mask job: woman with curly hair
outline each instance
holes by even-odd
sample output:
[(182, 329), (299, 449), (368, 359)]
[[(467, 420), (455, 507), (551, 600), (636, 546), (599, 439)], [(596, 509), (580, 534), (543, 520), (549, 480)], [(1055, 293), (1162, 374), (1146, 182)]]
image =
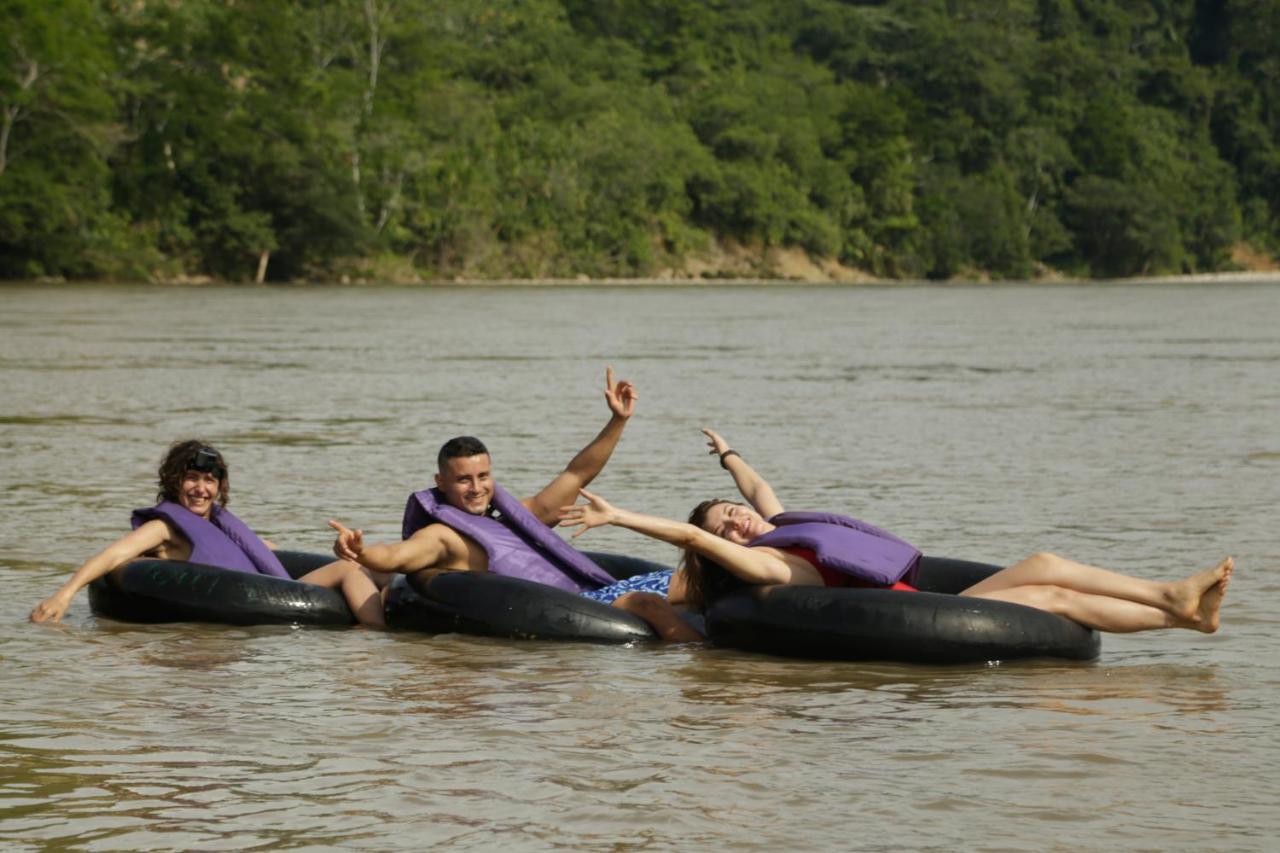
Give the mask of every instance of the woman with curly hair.
[[(140, 557), (202, 563), (228, 569), (292, 579), (273, 552), (274, 546), (259, 537), (226, 508), (230, 489), (227, 463), (220, 453), (202, 440), (192, 439), (173, 444), (159, 466), (157, 505), (133, 511), (132, 531), (89, 559), (53, 594), (33, 608), (29, 618), (34, 622), (59, 621), (80, 589), (117, 568)], [(384, 626), (380, 592), (368, 572), (353, 563), (338, 560), (298, 578), (304, 583), (340, 589), (358, 622), (371, 628)]]

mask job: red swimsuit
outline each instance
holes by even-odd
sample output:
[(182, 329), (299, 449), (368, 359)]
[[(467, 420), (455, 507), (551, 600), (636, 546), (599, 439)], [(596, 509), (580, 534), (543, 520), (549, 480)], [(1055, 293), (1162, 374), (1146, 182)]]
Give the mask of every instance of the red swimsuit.
[(811, 549), (796, 547), (778, 549), (799, 557), (812, 565), (822, 578), (824, 587), (869, 588), (878, 588), (902, 591), (919, 591), (914, 587), (900, 580), (889, 587), (877, 586), (839, 571), (824, 567), (818, 562), (815, 551)]

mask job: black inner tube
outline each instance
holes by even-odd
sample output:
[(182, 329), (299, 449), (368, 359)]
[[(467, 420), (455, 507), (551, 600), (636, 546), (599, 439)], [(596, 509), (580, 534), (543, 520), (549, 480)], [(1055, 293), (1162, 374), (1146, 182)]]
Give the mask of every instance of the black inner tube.
[[(429, 633), (458, 633), (520, 639), (578, 640), (605, 643), (623, 643), (656, 638), (649, 624), (635, 615), (588, 598), (534, 582), (482, 572), (420, 572), (395, 581), (387, 597), (386, 615), (388, 627), (412, 629)], [(640, 558), (594, 552), (586, 555), (616, 578), (625, 579), (635, 575), (661, 570), (667, 567)]]
[(999, 566), (946, 558), (924, 557), (915, 583), (922, 592), (801, 586), (757, 586), (740, 589), (718, 599), (707, 611), (708, 638), (717, 645), (803, 658), (941, 663), (965, 663), (1047, 657), (1080, 660), (1094, 660), (1101, 650), (1099, 633), (1055, 614), (1021, 605), (955, 594), (1000, 570)]
[[(143, 559), (134, 561), (89, 584), (90, 609), (96, 614), (121, 621), (141, 623), (201, 622), (238, 625), (287, 624), (318, 626), (346, 626), (356, 621), (340, 591), (270, 576), (236, 571), (184, 561)], [(297, 578), (334, 560), (324, 555), (292, 551), (275, 552), (292, 578)]]
[[(1099, 656), (1099, 634), (1056, 615), (1016, 604), (955, 595), (1001, 568), (992, 564), (925, 556), (915, 581), (921, 592), (786, 586), (744, 588), (718, 599), (706, 613), (705, 632), (716, 645), (797, 657), (949, 663), (1044, 657), (1090, 660)], [(624, 643), (655, 638), (648, 624), (628, 612), (545, 585), (486, 573), (422, 572), (394, 581), (386, 607), (387, 626), (436, 633), (457, 632), (498, 637)], [(95, 614), (137, 623), (206, 622), (240, 625), (275, 624), (346, 626), (356, 622), (340, 591), (278, 578), (177, 561), (139, 559), (90, 584), (89, 601)], [(593, 552), (589, 556), (617, 579), (664, 569), (660, 564), (634, 557)], [(294, 579), (333, 561), (331, 556), (304, 552), (278, 551), (282, 563)]]

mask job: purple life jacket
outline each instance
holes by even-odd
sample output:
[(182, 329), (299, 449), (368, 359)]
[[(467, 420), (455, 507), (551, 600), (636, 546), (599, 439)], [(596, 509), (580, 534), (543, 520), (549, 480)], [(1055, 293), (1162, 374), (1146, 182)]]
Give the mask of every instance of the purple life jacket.
[(214, 504), (209, 521), (175, 502), (165, 501), (153, 507), (135, 510), (132, 514), (131, 523), (134, 529), (153, 519), (162, 519), (191, 543), (190, 562), (205, 564), (242, 572), (255, 573), (290, 579), (289, 575), (273, 552), (244, 522), (220, 505)]
[(478, 542), (488, 554), (488, 570), (493, 573), (537, 582), (575, 593), (593, 590), (615, 582), (614, 578), (558, 536), (519, 501), (495, 484), (491, 510), (497, 510), (497, 517), (474, 515), (448, 504), (443, 494), (435, 488), (415, 492), (407, 501), (402, 527), (402, 538), (407, 539), (420, 529), (434, 522), (442, 523)]
[(813, 550), (820, 565), (876, 585), (890, 586), (901, 580), (911, 584), (918, 570), (921, 552), (913, 546), (887, 532), (859, 520), (840, 515), (812, 512), (783, 512), (768, 519), (777, 528), (749, 542), (749, 547), (764, 546), (778, 548), (799, 547)]

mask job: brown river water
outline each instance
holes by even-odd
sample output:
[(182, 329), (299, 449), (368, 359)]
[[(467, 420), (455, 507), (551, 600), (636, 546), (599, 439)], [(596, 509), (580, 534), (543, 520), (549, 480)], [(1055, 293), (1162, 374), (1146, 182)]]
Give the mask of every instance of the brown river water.
[[(7, 849), (439, 849), (1270, 850), (1280, 835), (1280, 668), (1275, 642), (1280, 572), (1280, 281), (1207, 284), (816, 287), (811, 286), (318, 288), (0, 287), (0, 845)], [(1101, 659), (942, 667), (788, 660), (701, 646), (610, 647), (350, 630), (123, 624), (93, 617), (82, 593), (60, 626), (28, 624), (27, 612), (81, 562), (127, 529), (129, 510), (153, 501), (155, 466), (170, 440), (201, 435), (224, 451), (232, 467), (232, 509), (281, 547), (327, 552), (330, 516), (364, 527), (372, 541), (396, 538), (406, 494), (428, 483), (439, 443), (462, 432), (486, 439), (499, 480), (517, 495), (538, 491), (606, 421), (602, 376), (608, 363), (640, 387), (639, 409), (596, 489), (621, 506), (681, 518), (698, 499), (731, 491), (697, 429), (713, 425), (772, 482), (786, 507), (848, 512), (888, 528), (935, 554), (1006, 563), (1044, 548), (1148, 578), (1177, 578), (1234, 554), (1238, 567), (1216, 636), (1180, 631), (1104, 637)], [(623, 530), (592, 530), (583, 545), (673, 563), (674, 550)]]

